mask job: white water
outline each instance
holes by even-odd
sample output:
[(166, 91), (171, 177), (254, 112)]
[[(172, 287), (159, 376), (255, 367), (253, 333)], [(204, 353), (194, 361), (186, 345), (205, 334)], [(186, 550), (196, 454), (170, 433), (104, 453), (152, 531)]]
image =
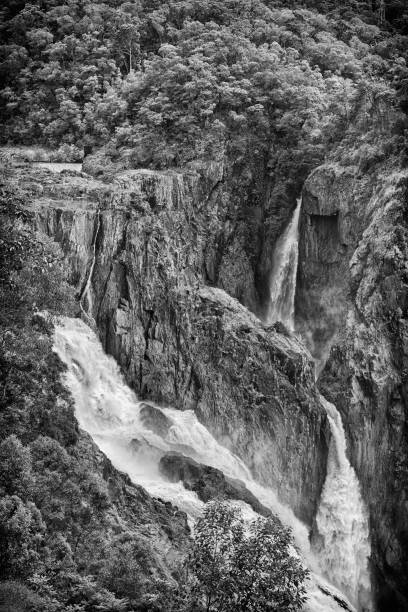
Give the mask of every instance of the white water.
[[(316, 519), (316, 525), (313, 549), (320, 563), (320, 570), (329, 581), (337, 586), (359, 610), (368, 611), (372, 609), (368, 560), (370, 556), (369, 530), (367, 514), (361, 494), (358, 479), (347, 458), (346, 451), (346, 440), (341, 417), (335, 406), (321, 396), (321, 400), (327, 413), (332, 435), (329, 451), (326, 478)], [(280, 321), (285, 323), (290, 330), (294, 331), (294, 307), (298, 261), (299, 218), (302, 200), (299, 200), (290, 223), (276, 245), (270, 285), (270, 307), (267, 322)]]
[(160, 457), (169, 450), (178, 450), (202, 463), (219, 468), (228, 476), (241, 479), (263, 504), (271, 509), (284, 523), (292, 528), (295, 541), (305, 562), (313, 572), (308, 587), (309, 600), (305, 607), (308, 612), (344, 612), (344, 607), (340, 607), (331, 596), (323, 593), (320, 586), (344, 602), (348, 610), (355, 610), (343, 594), (316, 573), (319, 565), (310, 548), (307, 528), (296, 518), (291, 510), (279, 503), (273, 491), (262, 486), (253, 480), (248, 469), (240, 459), (216, 441), (207, 429), (199, 423), (193, 411), (182, 412), (171, 408), (158, 409), (172, 424), (163, 436), (156, 434), (144, 424), (141, 414), (143, 405), (125, 383), (114, 359), (106, 355), (94, 332), (82, 320), (65, 318), (61, 320), (55, 331), (55, 350), (67, 367), (66, 382), (74, 397), (77, 417), (80, 427), (89, 433), (102, 451), (109, 457), (116, 468), (129, 474), (133, 482), (143, 485), (150, 494), (172, 502), (188, 513), (190, 518), (195, 518), (200, 514), (203, 504), (194, 493), (185, 489), (181, 483), (169, 483), (161, 475), (158, 468)]
[(320, 398), (326, 410), (331, 429), (332, 437), (330, 444), (326, 478), (316, 519), (318, 537), (314, 548), (319, 558), (324, 575), (347, 595), (354, 604), (365, 610), (371, 610), (370, 583), (368, 561), (370, 554), (369, 529), (368, 520), (357, 477), (346, 456), (346, 439), (341, 417), (335, 406), (322, 397)]
[(279, 321), (283, 323), (292, 331), (294, 330), (294, 312), (295, 302), (296, 280), (298, 265), (298, 253), (299, 221), (301, 205), (301, 198), (299, 198), (291, 220), (285, 231), (277, 241), (274, 253), (272, 269), (270, 279), (270, 304), (267, 316), (267, 322), (270, 324), (274, 322)]

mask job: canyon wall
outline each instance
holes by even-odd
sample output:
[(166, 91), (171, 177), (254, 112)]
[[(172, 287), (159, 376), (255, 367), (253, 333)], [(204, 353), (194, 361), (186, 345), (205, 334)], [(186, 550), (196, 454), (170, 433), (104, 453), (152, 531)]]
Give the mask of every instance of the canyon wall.
[[(260, 313), (263, 296), (257, 285), (273, 254), (273, 235), (278, 235), (294, 208), (289, 197), (275, 220), (267, 250), (262, 242), (249, 254), (249, 232), (243, 212), (250, 194), (234, 200), (234, 187), (218, 163), (185, 172), (121, 171), (108, 184), (79, 173), (57, 174), (24, 166), (20, 181), (31, 195), (30, 207), (36, 227), (61, 244), (85, 317), (98, 331), (106, 350), (117, 358), (126, 378), (140, 396), (184, 410), (191, 408), (218, 439), (244, 459), (257, 478), (276, 489), (280, 496), (308, 525), (312, 525), (325, 475), (329, 434), (325, 413), (315, 389), (313, 364), (303, 344), (278, 324), (267, 327), (247, 307)], [(317, 386), (341, 411), (348, 441), (349, 458), (358, 475), (369, 512), (373, 554), (371, 562), (378, 610), (405, 610), (408, 604), (406, 499), (408, 450), (406, 440), (406, 278), (408, 267), (405, 205), (407, 176), (384, 165), (362, 175), (353, 167), (330, 163), (315, 170), (306, 181), (303, 193), (296, 302), (296, 326), (322, 370)], [(252, 214), (262, 220), (275, 209), (272, 197), (267, 206), (256, 204)]]
[[(78, 175), (31, 174), (30, 190), (34, 193), (36, 181), (42, 185), (31, 204), (37, 227), (62, 245), (84, 310), (89, 312), (107, 351), (116, 357), (128, 381), (140, 396), (182, 409), (193, 409), (201, 420), (220, 441), (244, 459), (257, 478), (276, 489), (282, 500), (290, 505), (299, 517), (310, 525), (314, 517), (325, 474), (329, 432), (325, 413), (314, 387), (314, 368), (309, 355), (300, 343), (279, 326), (266, 328), (257, 317), (223, 289), (228, 288), (237, 296), (240, 285), (250, 287), (254, 273), (244, 254), (238, 248), (232, 261), (229, 256), (230, 247), (225, 247), (227, 233), (232, 231), (223, 202), (230, 197), (225, 184), (220, 182), (220, 168), (210, 167), (203, 173), (154, 172), (143, 170), (122, 172), (109, 185)], [(209, 271), (218, 267), (218, 287), (208, 286)], [(226, 287), (225, 278), (230, 278), (235, 288)]]
[(407, 403), (407, 361), (408, 351), (407, 318), (408, 242), (406, 209), (408, 178), (407, 172), (395, 172), (397, 164), (390, 162), (363, 175), (353, 166), (343, 167), (334, 164), (320, 167), (308, 179), (304, 188), (296, 311), (298, 328), (305, 336), (308, 345), (323, 369), (318, 383), (324, 395), (341, 411), (347, 435), (350, 460), (357, 472), (369, 512), (372, 544), (372, 569), (378, 609), (402, 611), (408, 610), (408, 535), (407, 504), (408, 482)]

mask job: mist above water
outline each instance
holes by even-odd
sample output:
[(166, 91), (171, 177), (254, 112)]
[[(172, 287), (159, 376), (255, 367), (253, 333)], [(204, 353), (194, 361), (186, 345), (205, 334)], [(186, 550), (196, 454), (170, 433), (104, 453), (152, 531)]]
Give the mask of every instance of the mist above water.
[(316, 527), (313, 547), (318, 557), (325, 576), (346, 594), (353, 603), (363, 610), (372, 610), (371, 591), (368, 561), (371, 551), (370, 547), (368, 517), (361, 494), (358, 479), (347, 458), (345, 434), (340, 414), (334, 405), (321, 396), (321, 400), (326, 410), (332, 434), (329, 450), (326, 480), (324, 485), (316, 518)]

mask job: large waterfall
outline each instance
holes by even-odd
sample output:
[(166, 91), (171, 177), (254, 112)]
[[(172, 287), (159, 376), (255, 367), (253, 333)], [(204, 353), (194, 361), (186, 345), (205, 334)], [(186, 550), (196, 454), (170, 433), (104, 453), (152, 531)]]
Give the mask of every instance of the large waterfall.
[[(371, 610), (370, 583), (368, 561), (370, 554), (369, 529), (367, 514), (361, 494), (358, 479), (347, 458), (346, 451), (346, 440), (341, 417), (336, 407), (321, 396), (321, 401), (327, 413), (332, 435), (329, 452), (326, 478), (317, 515), (313, 546), (321, 565), (321, 569), (325, 576), (348, 596), (352, 602), (363, 610)], [(294, 307), (298, 258), (299, 221), (301, 204), (300, 198), (291, 220), (285, 231), (277, 242), (270, 281), (270, 306), (267, 322), (280, 321), (286, 324), (289, 329), (294, 330)]]
[[(262, 504), (270, 508), (286, 524), (291, 527), (298, 548), (305, 562), (312, 571), (308, 587), (309, 600), (305, 608), (308, 612), (340, 612), (355, 610), (344, 594), (319, 575), (319, 563), (310, 547), (308, 530), (294, 515), (290, 509), (280, 504), (272, 490), (262, 486), (253, 480), (248, 469), (242, 461), (225, 447), (221, 446), (198, 420), (192, 411), (183, 412), (167, 407), (153, 407), (169, 426), (155, 431), (149, 422), (143, 419), (143, 404), (125, 383), (114, 359), (106, 355), (95, 333), (81, 319), (61, 319), (55, 330), (55, 350), (67, 367), (66, 382), (75, 400), (76, 416), (81, 427), (90, 434), (95, 442), (119, 470), (128, 473), (133, 482), (143, 485), (151, 494), (173, 502), (193, 518), (200, 514), (203, 504), (192, 491), (187, 491), (181, 483), (168, 483), (158, 469), (160, 457), (169, 450), (177, 450), (205, 464), (219, 468), (228, 476), (241, 479)], [(246, 507), (244, 512), (250, 516), (253, 511)], [(323, 555), (324, 564), (327, 557)]]
[(267, 322), (270, 323), (277, 321), (284, 323), (292, 332), (294, 328), (294, 314), (297, 268), (298, 268), (298, 249), (299, 221), (301, 206), (301, 198), (299, 198), (291, 220), (285, 231), (278, 240), (275, 247), (271, 274), (270, 279), (270, 301), (267, 316)]

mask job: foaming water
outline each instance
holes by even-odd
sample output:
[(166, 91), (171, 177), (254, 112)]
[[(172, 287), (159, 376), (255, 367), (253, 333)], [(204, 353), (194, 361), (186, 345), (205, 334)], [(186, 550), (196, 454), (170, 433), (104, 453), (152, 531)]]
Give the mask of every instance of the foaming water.
[[(242, 480), (263, 505), (267, 506), (288, 526), (292, 528), (295, 542), (302, 557), (312, 572), (308, 587), (308, 601), (304, 609), (310, 612), (340, 612), (345, 610), (354, 611), (344, 594), (318, 575), (319, 564), (310, 547), (308, 529), (298, 520), (290, 509), (279, 502), (274, 492), (254, 481), (244, 462), (230, 451), (218, 443), (210, 433), (197, 419), (193, 411), (180, 411), (170, 408), (152, 407), (165, 422), (162, 428), (151, 428), (151, 423), (142, 416), (146, 406), (125, 383), (115, 360), (104, 353), (103, 349), (94, 332), (82, 320), (63, 318), (55, 328), (55, 350), (68, 369), (65, 375), (66, 383), (74, 398), (77, 419), (81, 428), (88, 432), (99, 447), (110, 459), (116, 468), (127, 473), (134, 483), (142, 485), (152, 495), (171, 502), (186, 512), (191, 520), (200, 515), (203, 505), (194, 492), (186, 490), (182, 483), (169, 483), (159, 472), (159, 461), (165, 452), (176, 450), (202, 463), (221, 469), (225, 475)], [(247, 505), (245, 514), (250, 516), (254, 513)], [(344, 603), (339, 605), (334, 598)]]
[[(369, 529), (367, 514), (360, 491), (358, 479), (347, 458), (346, 451), (346, 440), (341, 417), (335, 406), (321, 396), (328, 418), (332, 435), (329, 451), (326, 479), (321, 497), (313, 535), (313, 551), (319, 560), (320, 570), (328, 580), (342, 591), (359, 610), (368, 612), (372, 609), (370, 580), (368, 564), (370, 553)], [(299, 222), (301, 203), (300, 198), (291, 220), (276, 245), (270, 283), (270, 305), (267, 322), (282, 321), (290, 330), (294, 330), (294, 311), (298, 258)]]
[(331, 429), (332, 437), (330, 444), (326, 478), (316, 519), (316, 535), (313, 548), (316, 552), (326, 577), (346, 594), (355, 605), (364, 610), (372, 610), (370, 581), (368, 563), (370, 552), (368, 517), (361, 494), (358, 479), (347, 458), (346, 451), (346, 440), (341, 417), (335, 406), (322, 397), (320, 398), (326, 410)]
[(285, 324), (290, 330), (294, 331), (294, 319), (296, 280), (298, 265), (298, 255), (299, 221), (301, 206), (301, 199), (299, 198), (291, 220), (285, 231), (278, 240), (275, 247), (272, 270), (270, 278), (270, 303), (267, 318), (268, 323), (279, 321)]

